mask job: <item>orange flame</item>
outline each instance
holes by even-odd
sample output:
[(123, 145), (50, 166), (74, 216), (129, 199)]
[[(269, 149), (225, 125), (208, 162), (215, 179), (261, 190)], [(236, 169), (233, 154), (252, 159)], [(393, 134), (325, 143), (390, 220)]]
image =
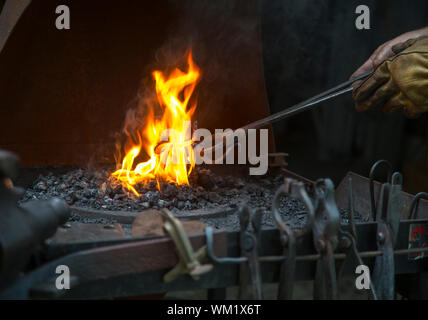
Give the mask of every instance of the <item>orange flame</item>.
[[(147, 117), (144, 129), (137, 133), (140, 141), (129, 150), (123, 158), (121, 168), (111, 175), (119, 180), (124, 186), (138, 196), (140, 195), (134, 187), (138, 183), (152, 179), (156, 179), (159, 187), (159, 179), (162, 178), (169, 182), (174, 182), (178, 184), (189, 184), (188, 177), (195, 163), (190, 130), (191, 118), (196, 108), (196, 103), (188, 108), (190, 99), (200, 76), (200, 69), (193, 63), (191, 51), (189, 52), (187, 61), (189, 70), (185, 73), (177, 68), (167, 77), (161, 71), (154, 71), (152, 75), (156, 83), (156, 89), (157, 99), (163, 111), (161, 119), (155, 119), (153, 107), (151, 108)], [(139, 155), (143, 146), (151, 159), (139, 163), (133, 168), (135, 158)], [(141, 140), (145, 141), (144, 146)]]

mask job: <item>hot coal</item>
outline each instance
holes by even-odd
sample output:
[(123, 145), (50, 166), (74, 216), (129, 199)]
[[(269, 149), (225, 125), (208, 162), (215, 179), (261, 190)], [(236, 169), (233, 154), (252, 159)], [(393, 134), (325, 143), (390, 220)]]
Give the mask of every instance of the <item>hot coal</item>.
[(105, 169), (101, 169), (94, 171), (83, 169), (73, 170), (64, 174), (55, 175), (51, 173), (47, 175), (39, 176), (26, 191), (21, 201), (25, 202), (32, 199), (45, 199), (56, 197), (64, 199), (69, 205), (96, 209), (109, 210), (139, 211), (150, 208), (158, 209), (165, 208), (172, 210), (190, 210), (206, 208), (215, 208), (225, 206), (232, 208), (237, 207), (240, 203), (248, 198), (252, 202), (258, 206), (270, 206), (269, 201), (275, 189), (282, 181), (281, 175), (272, 180), (252, 178), (244, 180), (236, 177), (215, 175), (208, 169), (201, 169), (195, 168), (189, 177), (190, 185), (180, 185), (159, 181), (160, 191), (155, 180), (134, 186), (140, 196), (135, 195), (118, 183), (116, 179), (110, 176), (109, 171)]
[[(149, 208), (156, 209), (167, 208), (176, 214), (183, 217), (187, 211), (197, 210), (230, 209), (236, 209), (246, 203), (250, 208), (263, 210), (263, 225), (267, 227), (274, 227), (275, 225), (271, 212), (272, 199), (276, 191), (283, 181), (283, 176), (277, 175), (260, 177), (256, 176), (240, 177), (216, 174), (209, 169), (196, 167), (189, 176), (190, 185), (180, 185), (159, 181), (160, 191), (155, 180), (139, 184), (134, 187), (141, 196), (135, 195), (118, 183), (116, 179), (110, 175), (114, 168), (101, 168), (94, 170), (79, 168), (65, 173), (41, 175), (31, 184), (20, 201), (23, 202), (34, 199), (42, 200), (57, 197), (64, 199), (69, 205), (79, 207), (97, 209), (105, 211), (127, 211), (138, 212)], [(296, 227), (303, 226), (306, 220), (306, 214), (305, 207), (300, 200), (284, 196), (281, 200), (280, 212), (285, 222)], [(223, 217), (209, 218), (201, 218), (200, 220), (216, 227), (231, 230), (239, 230), (239, 220), (237, 214), (230, 214)], [(347, 222), (346, 212), (342, 209), (342, 222)], [(71, 219), (86, 222), (77, 215), (73, 215)], [(361, 221), (362, 217), (357, 215), (356, 220)], [(89, 221), (87, 222), (104, 223), (101, 221)]]

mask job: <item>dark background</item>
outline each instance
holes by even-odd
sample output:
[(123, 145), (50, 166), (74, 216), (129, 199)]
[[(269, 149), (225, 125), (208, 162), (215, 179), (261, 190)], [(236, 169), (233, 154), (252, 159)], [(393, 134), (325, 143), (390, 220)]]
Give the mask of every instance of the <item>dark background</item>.
[[(346, 80), (370, 55), (381, 44), (405, 32), (427, 26), (428, 22), (428, 1), (351, 1), (271, 0), (262, 2), (262, 36), (265, 79), (271, 112), (275, 112), (303, 100)], [(325, 103), (316, 110), (302, 114), (274, 125), (277, 148), (289, 153), (289, 168), (309, 178), (332, 177), (337, 183), (349, 169), (367, 176), (370, 167), (377, 159), (387, 159), (393, 164), (394, 168), (403, 171), (405, 176), (405, 186), (409, 191), (428, 190), (427, 157), (428, 135), (428, 116), (424, 115), (416, 120), (406, 119), (400, 111), (390, 115), (385, 115), (380, 111), (357, 113), (354, 108), (351, 94)], [(371, 30), (357, 30), (355, 26), (355, 8), (362, 3), (371, 9)]]
[[(123, 114), (135, 94), (142, 72), (151, 69), (144, 61), (151, 61), (164, 40), (155, 36), (155, 31), (167, 40), (172, 29), (178, 34), (199, 34), (198, 42), (209, 42), (216, 37), (221, 40), (214, 48), (206, 46), (197, 57), (225, 66), (231, 75), (241, 71), (248, 82), (242, 81), (242, 92), (254, 92), (248, 76), (261, 71), (238, 68), (236, 63), (258, 56), (257, 48), (251, 49), (251, 41), (240, 39), (238, 34), (253, 34), (251, 28), (257, 28), (262, 42), (261, 54), (266, 90), (271, 113), (279, 111), (344, 81), (362, 64), (379, 45), (405, 32), (428, 25), (428, 0), (367, 1), (313, 0), (264, 0), (259, 3), (259, 26), (252, 26), (255, 1), (165, 1), (165, 9), (151, 1), (105, 1), (105, 6), (92, 18), (103, 22), (101, 29), (79, 27), (78, 20), (72, 17), (72, 30), (85, 35), (84, 46), (69, 56), (82, 68), (64, 67), (63, 72), (73, 74), (77, 82), (82, 76), (86, 87), (84, 94), (93, 94), (90, 101), (101, 106), (111, 100), (97, 94), (99, 87), (109, 85), (114, 98), (113, 103), (121, 108), (108, 124), (108, 132), (118, 131), (123, 119)], [(335, 100), (321, 104), (317, 109), (274, 124), (276, 150), (289, 153), (289, 169), (311, 179), (330, 176), (337, 183), (350, 169), (367, 176), (370, 165), (379, 159), (388, 159), (395, 168), (403, 172), (405, 189), (412, 192), (428, 190), (427, 148), (428, 144), (428, 114), (414, 120), (408, 120), (399, 112), (387, 116), (376, 110), (365, 113), (356, 113), (350, 93)], [(94, 122), (86, 131), (72, 129), (78, 125), (79, 117), (66, 129), (80, 135), (76, 141), (84, 141), (89, 151), (97, 144), (107, 145), (111, 140), (88, 141), (93, 135), (90, 129), (107, 124), (87, 114), (89, 121)], [(35, 21), (36, 38), (29, 33), (27, 41), (35, 48), (43, 50), (42, 42), (49, 36), (57, 42), (64, 37), (59, 31), (42, 32), (45, 24), (51, 28), (51, 22)], [(57, 56), (38, 52), (34, 53), (25, 48), (19, 53), (30, 67), (41, 62), (58, 64), (50, 73), (55, 76), (63, 63), (55, 60)], [(371, 30), (357, 30), (355, 26), (355, 8), (362, 3), (370, 7), (371, 13)], [(123, 23), (128, 21), (136, 28), (146, 28), (153, 44), (149, 46), (140, 41), (140, 36), (126, 30)], [(4, 53), (13, 60), (13, 46), (21, 48), (14, 34), (25, 33), (19, 22)], [(57, 43), (51, 48), (58, 48), (63, 58), (73, 50), (74, 36), (71, 32), (69, 43)], [(136, 10), (150, 11), (152, 7), (165, 21), (156, 18), (140, 19)], [(210, 29), (210, 21), (218, 21), (214, 29), (203, 32), (191, 24), (194, 20)], [(84, 8), (85, 2), (76, 1), (73, 10), (88, 15), (94, 14)], [(224, 102), (232, 106), (236, 104), (236, 90), (230, 90)], [(7, 76), (2, 83), (4, 96), (15, 79)], [(254, 98), (250, 95), (244, 96), (255, 104), (263, 105), (264, 93)], [(107, 44), (109, 50), (100, 58), (92, 50)], [(164, 22), (177, 16), (186, 17), (177, 20), (173, 28), (164, 26)], [(114, 12), (126, 18), (109, 21), (109, 12)], [(195, 5), (204, 15), (186, 15)], [(22, 83), (34, 85), (21, 69)], [(0, 72), (13, 72), (15, 66), (4, 65)], [(37, 14), (37, 8), (30, 6), (25, 15)], [(32, 132), (25, 132), (23, 138), (31, 144)], [(101, 58), (108, 62), (107, 68), (113, 71), (106, 74)], [(124, 74), (121, 81), (115, 79), (112, 72)], [(13, 100), (25, 99), (25, 95), (18, 92)], [(121, 46), (127, 46), (133, 42), (132, 50), (121, 50)], [(76, 90), (73, 99), (81, 99), (82, 93)], [(145, 59), (134, 61), (136, 51)], [(96, 69), (85, 69), (85, 65), (95, 65)], [(121, 36), (119, 28), (124, 28), (126, 37)], [(49, 118), (43, 116), (42, 123), (49, 123)], [(69, 144), (72, 151), (76, 144), (72, 140)], [(9, 111), (2, 113), (3, 117), (10, 116)], [(39, 130), (49, 130), (45, 124)], [(223, 121), (236, 117), (218, 118)], [(30, 113), (34, 111), (30, 106), (26, 106)], [(29, 155), (36, 149), (28, 148)], [(96, 5), (87, 4), (96, 11)], [(226, 73), (224, 81), (231, 78)], [(75, 90), (75, 85), (71, 84), (71, 91)], [(212, 78), (219, 77), (214, 71)], [(113, 40), (108, 33), (116, 35)], [(39, 82), (35, 87), (44, 87)], [(227, 30), (234, 30), (232, 36)], [(101, 85), (96, 79), (103, 79)], [(63, 93), (57, 93), (59, 100)], [(241, 46), (241, 54), (236, 55)], [(258, 82), (254, 88), (262, 86)], [(85, 115), (85, 110), (77, 115)]]

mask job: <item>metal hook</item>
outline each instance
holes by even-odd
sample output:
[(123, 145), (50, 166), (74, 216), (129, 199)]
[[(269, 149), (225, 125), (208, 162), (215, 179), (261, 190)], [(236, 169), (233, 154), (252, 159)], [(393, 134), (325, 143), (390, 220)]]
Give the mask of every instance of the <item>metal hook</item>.
[(370, 194), (371, 206), (372, 216), (373, 220), (375, 220), (376, 214), (376, 206), (374, 192), (374, 174), (377, 168), (382, 164), (388, 166), (388, 169), (387, 182), (391, 182), (392, 172), (392, 165), (389, 161), (385, 160), (378, 160), (371, 168), (369, 175), (370, 183)]
[(428, 193), (424, 192), (419, 192), (421, 193), (416, 194), (411, 204), (409, 215), (409, 219), (417, 219), (417, 212), (420, 198), (428, 200)]
[(223, 264), (237, 264), (242, 263), (247, 261), (249, 260), (245, 257), (234, 257), (218, 258), (215, 254), (213, 247), (214, 249), (214, 239), (213, 234), (214, 232), (212, 227), (208, 225), (205, 229), (206, 240), (207, 250), (207, 254), (210, 259), (216, 263)]

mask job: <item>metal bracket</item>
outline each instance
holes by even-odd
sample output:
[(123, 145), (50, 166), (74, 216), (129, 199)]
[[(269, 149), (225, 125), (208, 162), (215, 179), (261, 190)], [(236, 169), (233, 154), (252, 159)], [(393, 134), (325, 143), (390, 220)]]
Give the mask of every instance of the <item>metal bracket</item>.
[(164, 282), (170, 282), (174, 280), (179, 276), (183, 274), (189, 274), (193, 279), (198, 280), (201, 275), (209, 272), (213, 268), (212, 264), (201, 264), (201, 262), (207, 255), (206, 246), (201, 247), (195, 254), (188, 237), (180, 221), (172, 215), (171, 211), (164, 209), (161, 211), (164, 222), (164, 228), (175, 244), (179, 258), (179, 263), (163, 277)]

